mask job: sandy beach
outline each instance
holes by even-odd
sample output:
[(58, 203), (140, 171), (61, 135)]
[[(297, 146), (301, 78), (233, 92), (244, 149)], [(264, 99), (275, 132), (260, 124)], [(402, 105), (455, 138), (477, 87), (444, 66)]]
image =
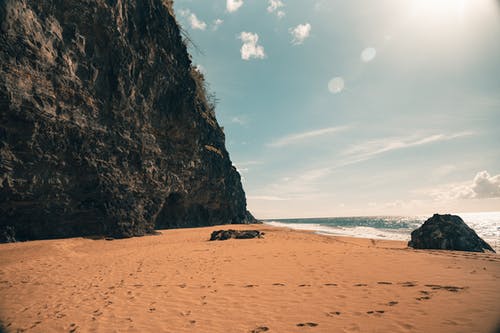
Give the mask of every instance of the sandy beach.
[(230, 226), (235, 229), (257, 229), (266, 232), (263, 239), (208, 242), (211, 232), (228, 226), (190, 229), (162, 230), (161, 235), (109, 241), (79, 238), (0, 244), (0, 319), (6, 332), (317, 332), (497, 332), (500, 316), (500, 257), (495, 254), (411, 250), (402, 242), (323, 236), (301, 231), (255, 225), (251, 226)]

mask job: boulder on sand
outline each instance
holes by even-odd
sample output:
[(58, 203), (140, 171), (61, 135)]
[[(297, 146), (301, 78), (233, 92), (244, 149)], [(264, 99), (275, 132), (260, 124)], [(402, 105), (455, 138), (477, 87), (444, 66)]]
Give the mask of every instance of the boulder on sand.
[(210, 241), (219, 240), (225, 240), (233, 238), (238, 239), (242, 239), (261, 238), (264, 234), (264, 233), (257, 230), (234, 230), (230, 229), (228, 230), (219, 230), (212, 232), (210, 239)]
[(487, 250), (494, 252), (493, 248), (477, 235), (475, 231), (468, 226), (459, 216), (447, 214), (443, 215), (435, 214), (426, 221), (422, 226), (411, 233), (411, 239), (407, 246), (417, 249), (430, 249), (453, 250), (475, 252), (484, 252)]

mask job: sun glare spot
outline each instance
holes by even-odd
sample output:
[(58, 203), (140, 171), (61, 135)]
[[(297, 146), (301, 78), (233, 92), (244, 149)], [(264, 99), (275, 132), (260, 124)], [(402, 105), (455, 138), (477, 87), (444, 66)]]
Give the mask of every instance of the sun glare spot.
[(448, 18), (453, 19), (463, 19), (466, 5), (470, 0), (414, 0), (412, 4), (412, 15), (416, 17), (425, 18), (432, 20), (436, 19), (441, 20)]
[(369, 48), (365, 48), (361, 53), (360, 57), (363, 62), (369, 62), (373, 60), (376, 56), (376, 49), (371, 47), (367, 47)]
[(331, 79), (328, 84), (328, 89), (331, 93), (335, 94), (339, 93), (344, 89), (345, 85), (344, 81), (342, 77), (335, 77)]

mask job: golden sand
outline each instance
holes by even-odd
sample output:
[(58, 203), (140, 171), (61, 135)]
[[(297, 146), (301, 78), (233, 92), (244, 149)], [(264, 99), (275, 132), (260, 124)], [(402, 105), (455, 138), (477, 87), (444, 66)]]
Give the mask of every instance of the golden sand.
[(0, 245), (0, 320), (8, 333), (22, 330), (33, 332), (343, 332), (494, 332), (500, 320), (500, 256), (489, 254), (443, 251), (420, 251), (408, 249), (403, 242), (321, 236), (312, 233), (255, 225), (251, 226), (230, 226), (236, 229), (259, 229), (266, 233), (263, 239), (235, 240), (208, 242), (211, 231), (228, 227), (164, 230), (161, 235), (110, 241), (79, 238), (30, 242)]

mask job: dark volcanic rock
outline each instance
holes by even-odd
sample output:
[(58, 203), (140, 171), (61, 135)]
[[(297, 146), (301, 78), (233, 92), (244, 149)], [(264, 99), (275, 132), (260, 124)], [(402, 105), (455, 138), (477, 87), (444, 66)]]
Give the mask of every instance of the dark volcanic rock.
[(210, 239), (210, 241), (221, 240), (225, 240), (233, 238), (236, 239), (243, 239), (260, 238), (265, 234), (257, 230), (234, 230), (230, 229), (228, 230), (219, 230), (212, 232)]
[(474, 230), (467, 226), (459, 216), (446, 214), (446, 215), (435, 214), (425, 222), (422, 226), (411, 233), (411, 239), (408, 246), (418, 249), (433, 249), (452, 250), (476, 252), (483, 252), (487, 250), (495, 252), (487, 243), (476, 234)]
[(225, 137), (215, 118), (214, 107), (206, 98), (203, 77), (193, 67), (168, 0), (1, 0), (0, 5), (0, 241), (76, 236), (100, 234), (115, 237), (126, 237), (150, 233), (155, 228), (165, 228), (253, 222), (253, 218), (246, 210), (246, 201), (239, 174), (232, 165), (225, 147)]

